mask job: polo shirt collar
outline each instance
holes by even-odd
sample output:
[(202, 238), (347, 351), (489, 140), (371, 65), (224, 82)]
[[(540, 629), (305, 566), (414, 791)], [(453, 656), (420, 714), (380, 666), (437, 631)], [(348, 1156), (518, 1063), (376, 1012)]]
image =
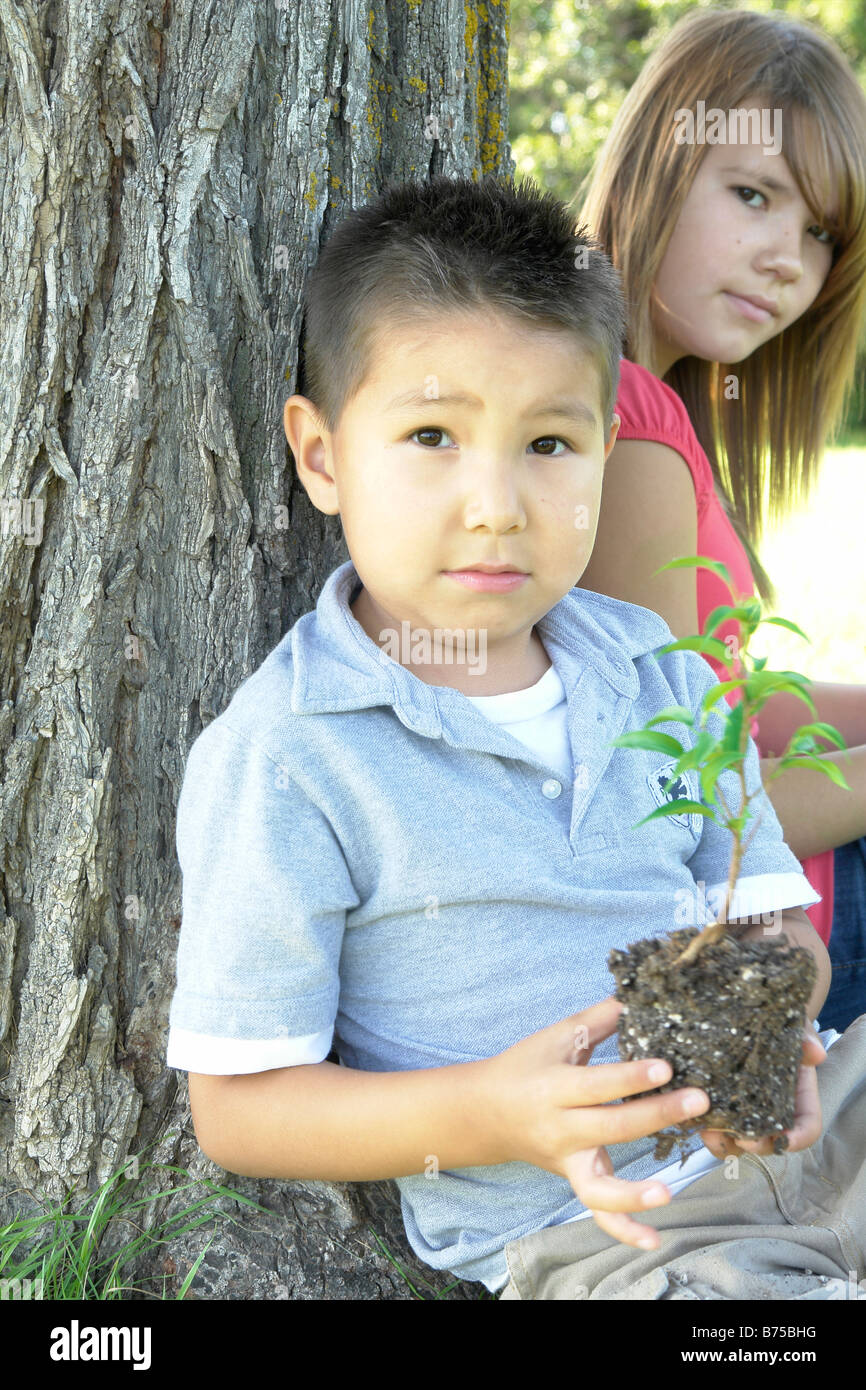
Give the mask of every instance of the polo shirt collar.
[[(466, 699), (461, 692), (427, 683), (390, 657), (371, 640), (354, 617), (349, 606), (361, 581), (351, 559), (338, 566), (327, 578), (314, 611), (302, 616), (287, 635), (292, 655), (291, 709), (297, 715), (359, 710), (385, 704), (392, 705), (403, 723), (417, 732), (439, 738), (444, 727), (466, 718)], [(620, 694), (635, 700), (641, 687), (633, 659), (654, 650), (673, 636), (664, 620), (649, 609), (574, 587), (535, 625), (567, 690), (574, 673), (588, 667)]]

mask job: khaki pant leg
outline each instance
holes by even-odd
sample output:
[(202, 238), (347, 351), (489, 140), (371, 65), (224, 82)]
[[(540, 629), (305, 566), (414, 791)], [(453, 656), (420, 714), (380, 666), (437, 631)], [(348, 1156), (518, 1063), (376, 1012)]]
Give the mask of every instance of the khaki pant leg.
[(499, 1298), (544, 1299), (785, 1299), (866, 1298), (866, 1013), (851, 1024), (816, 1070), (824, 1129), (816, 1143), (799, 1153), (765, 1156), (741, 1154), (689, 1185), (667, 1205), (641, 1214), (641, 1220), (660, 1230), (660, 1249), (645, 1252), (611, 1239), (592, 1219), (541, 1229), (505, 1246), (510, 1279)]

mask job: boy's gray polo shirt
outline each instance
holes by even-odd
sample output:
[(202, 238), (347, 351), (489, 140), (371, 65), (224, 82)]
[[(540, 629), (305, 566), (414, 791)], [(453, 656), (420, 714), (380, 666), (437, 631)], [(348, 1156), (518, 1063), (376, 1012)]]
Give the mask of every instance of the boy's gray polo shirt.
[[(711, 918), (701, 893), (727, 881), (731, 837), (709, 820), (693, 815), (630, 828), (659, 804), (659, 774), (673, 761), (668, 755), (610, 747), (610, 740), (675, 704), (695, 710), (717, 678), (702, 657), (692, 652), (651, 655), (673, 637), (662, 617), (645, 608), (575, 587), (535, 626), (567, 692), (569, 737), (576, 773), (571, 785), (458, 691), (425, 683), (370, 641), (348, 608), (361, 581), (350, 560), (329, 575), (314, 611), (303, 615), (191, 746), (177, 812), (177, 848), (183, 876), (183, 911), (166, 1063), (188, 1071), (235, 1074), (324, 1060), (333, 1048), (347, 1067), (377, 1072), (427, 1068), (484, 1059), (612, 994), (615, 983), (605, 964), (610, 948)], [(436, 1155), (418, 1154), (417, 1174), (397, 1179), (408, 1238), (420, 1259), (470, 1280), (502, 1281), (505, 1243), (585, 1210), (566, 1179), (524, 1162), (437, 1172)], [(761, 820), (743, 861), (742, 874), (756, 891), (731, 916), (816, 901), (764, 792)], [(616, 1174), (641, 1180), (666, 1165), (652, 1159), (652, 1138), (608, 1147)], [(596, 1046), (590, 1065), (619, 1060), (615, 1035)], [(749, 739), (746, 774), (749, 791), (760, 779), (757, 750)], [(690, 746), (693, 730), (671, 722), (657, 727)], [(729, 805), (739, 805), (738, 782), (727, 773), (720, 782)], [(697, 774), (689, 773), (689, 796), (700, 801)]]

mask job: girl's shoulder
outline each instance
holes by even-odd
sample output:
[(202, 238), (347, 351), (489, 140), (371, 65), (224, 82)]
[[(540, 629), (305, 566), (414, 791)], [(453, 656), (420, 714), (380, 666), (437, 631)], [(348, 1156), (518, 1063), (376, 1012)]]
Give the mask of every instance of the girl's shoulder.
[(713, 489), (713, 478), (711, 466), (694, 430), (685, 405), (673, 389), (644, 367), (623, 357), (620, 361), (620, 375), (615, 410), (621, 421), (617, 440), (646, 440), (666, 445), (674, 449), (684, 457), (692, 473), (699, 496)]
[(620, 377), (615, 410), (620, 416), (622, 424), (618, 437), (623, 437), (624, 431), (641, 426), (649, 426), (661, 433), (668, 433), (685, 442), (693, 441), (695, 446), (700, 447), (685, 406), (675, 391), (646, 368), (623, 357), (620, 361)]

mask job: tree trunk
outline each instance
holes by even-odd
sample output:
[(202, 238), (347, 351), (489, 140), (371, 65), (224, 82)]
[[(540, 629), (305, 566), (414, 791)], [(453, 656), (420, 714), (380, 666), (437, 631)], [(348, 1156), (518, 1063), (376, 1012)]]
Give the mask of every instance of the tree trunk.
[[(324, 579), (347, 556), (339, 520), (315, 511), (298, 482), (282, 428), (282, 403), (295, 388), (302, 283), (331, 224), (395, 179), (513, 173), (507, 133), (507, 4), (408, 0), (127, 4), (60, 5), (0, 0), (0, 324), (0, 502), (2, 506), (0, 684), (0, 1224), (73, 1196), (73, 1209), (131, 1159), (123, 1197), (149, 1200), (133, 1214), (137, 1227), (151, 1230), (206, 1194), (206, 1185), (145, 1164), (173, 1164), (247, 1194), (274, 1215), (222, 1198), (222, 1217), (147, 1253), (120, 1272), (137, 1298), (175, 1295), (200, 1250), (212, 1242), (189, 1298), (410, 1298), (418, 1296), (373, 1239), (376, 1234), (426, 1298), (455, 1283), (420, 1263), (407, 1247), (394, 1184), (283, 1183), (227, 1176), (197, 1149), (185, 1075), (164, 1065), (182, 895), (173, 831), (188, 746), (299, 617), (314, 606)], [(120, 1249), (136, 1233), (122, 1219), (111, 1221), (99, 1254)], [(463, 1282), (447, 1297), (484, 1297), (482, 1286)]]

